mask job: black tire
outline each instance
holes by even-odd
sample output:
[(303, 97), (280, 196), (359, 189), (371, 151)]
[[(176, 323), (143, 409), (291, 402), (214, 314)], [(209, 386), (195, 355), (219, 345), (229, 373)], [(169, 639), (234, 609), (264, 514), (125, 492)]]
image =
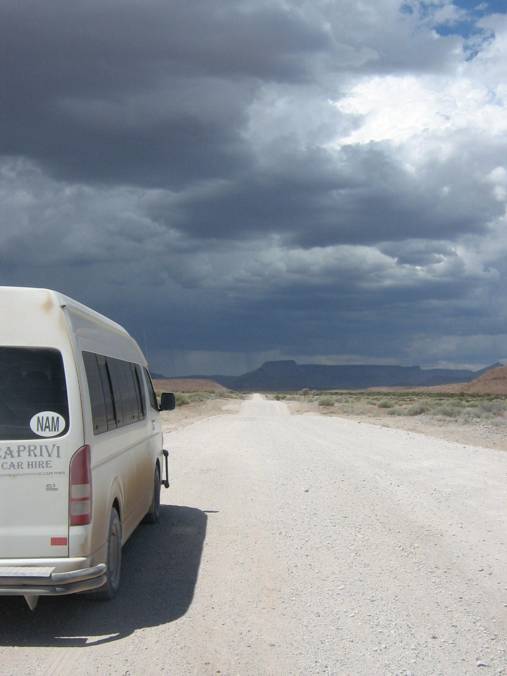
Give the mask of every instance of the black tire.
[(149, 511), (147, 513), (144, 518), (144, 523), (155, 524), (159, 522), (160, 518), (160, 500), (161, 486), (160, 471), (158, 463), (155, 469), (154, 477), (153, 494), (152, 500)]
[(121, 521), (117, 510), (114, 506), (111, 511), (108, 534), (107, 569), (107, 581), (103, 586), (92, 593), (93, 598), (98, 600), (105, 601), (112, 600), (118, 591), (120, 586), (121, 572), (122, 548), (122, 530)]

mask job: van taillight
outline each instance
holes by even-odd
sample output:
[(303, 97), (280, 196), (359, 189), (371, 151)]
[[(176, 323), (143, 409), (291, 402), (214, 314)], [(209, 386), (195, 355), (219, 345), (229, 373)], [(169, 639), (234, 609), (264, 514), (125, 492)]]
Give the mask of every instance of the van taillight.
[(91, 453), (89, 445), (85, 445), (78, 450), (72, 457), (70, 466), (69, 507), (70, 526), (86, 525), (91, 522), (92, 501)]

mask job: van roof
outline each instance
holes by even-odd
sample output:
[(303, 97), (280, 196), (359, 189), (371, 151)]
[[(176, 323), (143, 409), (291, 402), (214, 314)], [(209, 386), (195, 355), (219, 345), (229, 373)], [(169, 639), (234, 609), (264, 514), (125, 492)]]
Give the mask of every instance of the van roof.
[[(96, 350), (100, 351), (103, 343), (102, 354), (109, 356), (117, 356), (112, 353), (118, 350), (123, 354), (120, 358), (136, 360), (146, 366), (146, 360), (136, 341), (130, 335), (124, 327), (87, 306), (57, 291), (43, 288), (19, 287), (0, 286), (0, 300), (4, 310), (10, 315), (18, 315), (18, 321), (24, 326), (26, 318), (23, 311), (25, 305), (37, 312), (41, 311), (54, 312), (58, 310), (67, 311), (80, 342), (82, 349)], [(112, 334), (117, 334), (117, 342), (109, 351), (105, 344), (111, 345)], [(92, 325), (96, 328), (89, 332)]]
[(48, 295), (53, 297), (59, 307), (68, 307), (94, 318), (94, 320), (104, 323), (110, 328), (122, 333), (129, 335), (125, 328), (104, 315), (60, 292), (51, 289), (31, 287), (0, 286), (0, 294), (5, 293), (12, 296), (14, 303), (17, 295), (21, 298), (32, 297), (35, 301), (39, 296), (41, 301), (47, 300)]

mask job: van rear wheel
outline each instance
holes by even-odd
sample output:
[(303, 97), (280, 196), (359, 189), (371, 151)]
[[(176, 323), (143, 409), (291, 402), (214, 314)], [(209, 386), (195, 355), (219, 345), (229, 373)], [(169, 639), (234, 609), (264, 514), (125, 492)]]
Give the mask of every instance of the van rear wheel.
[(93, 598), (100, 600), (112, 600), (120, 588), (122, 552), (122, 528), (120, 518), (117, 510), (114, 506), (111, 511), (108, 536), (107, 555), (107, 581), (102, 587), (93, 592)]
[(161, 486), (160, 471), (158, 463), (155, 469), (154, 478), (153, 493), (152, 502), (148, 511), (144, 518), (144, 523), (154, 524), (159, 522), (160, 516), (160, 500)]

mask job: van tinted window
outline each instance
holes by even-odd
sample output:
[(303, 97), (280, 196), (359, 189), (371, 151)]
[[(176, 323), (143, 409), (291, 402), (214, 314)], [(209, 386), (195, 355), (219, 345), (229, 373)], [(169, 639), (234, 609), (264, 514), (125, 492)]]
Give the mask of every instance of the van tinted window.
[(141, 370), (139, 365), (135, 365), (131, 364), (133, 377), (135, 385), (136, 394), (137, 394), (140, 417), (144, 419), (146, 412), (144, 388), (142, 385), (142, 381)]
[(107, 425), (107, 430), (111, 430), (117, 428), (116, 416), (116, 412), (110, 375), (108, 370), (106, 358), (101, 355), (96, 355), (104, 396), (105, 409)]
[[(17, 440), (39, 438), (43, 436), (60, 436), (68, 431), (69, 417), (66, 384), (62, 357), (60, 352), (53, 349), (9, 347), (0, 347), (0, 440)], [(58, 416), (45, 416), (38, 427), (31, 421), (37, 413), (50, 412), (58, 414)], [(47, 424), (47, 429), (42, 428)]]
[(104, 432), (108, 429), (107, 422), (104, 394), (98, 362), (97, 355), (87, 352), (83, 352), (83, 357), (86, 373), (90, 397), (94, 433), (97, 434)]
[(131, 363), (116, 359), (107, 357), (106, 359), (112, 385), (115, 408), (116, 408), (116, 418), (118, 427), (133, 423), (144, 418), (143, 402), (140, 398), (140, 396), (135, 378), (135, 366)]
[(132, 382), (130, 375), (130, 367), (128, 363), (107, 357), (107, 362), (110, 373), (117, 416), (117, 423), (119, 427), (134, 422), (132, 415), (133, 410), (132, 398), (135, 404), (135, 395)]
[(90, 393), (94, 432), (97, 434), (139, 421), (145, 417), (145, 402), (144, 393), (139, 387), (140, 371), (140, 366), (128, 362), (83, 351), (83, 356)]
[(144, 372), (151, 406), (154, 410), (159, 411), (159, 408), (157, 398), (154, 389), (150, 374), (146, 368), (144, 368)]

